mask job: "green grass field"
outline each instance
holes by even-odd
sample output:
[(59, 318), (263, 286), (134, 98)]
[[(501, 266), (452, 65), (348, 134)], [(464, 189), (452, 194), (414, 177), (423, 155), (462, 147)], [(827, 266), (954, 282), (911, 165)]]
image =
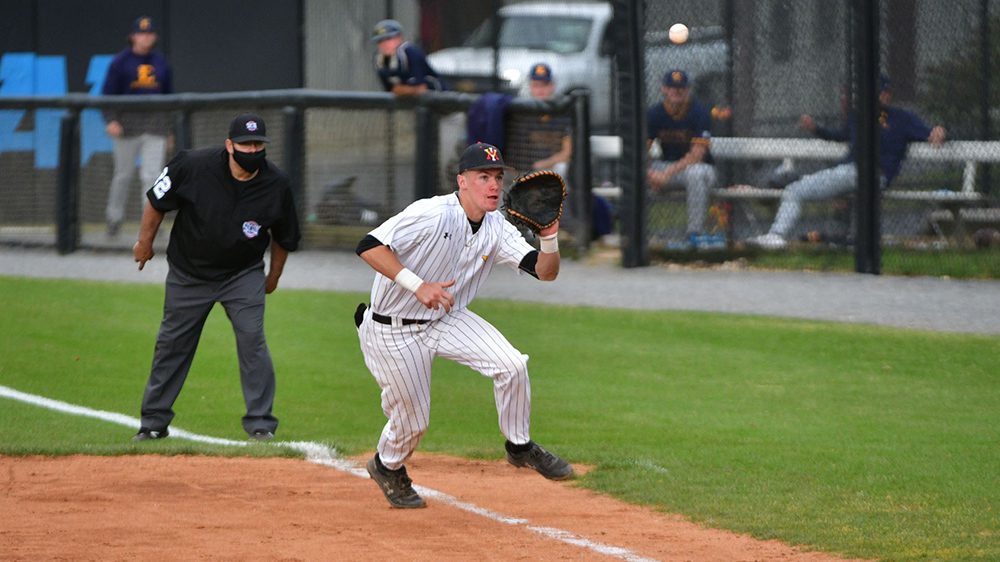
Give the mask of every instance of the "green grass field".
[[(853, 556), (898, 560), (1000, 560), (1000, 337), (943, 334), (865, 326), (717, 314), (628, 311), (481, 301), (473, 309), (496, 324), (516, 346), (531, 356), (534, 438), (573, 461), (597, 466), (579, 484), (631, 502), (649, 505), (709, 525)], [(162, 286), (0, 278), (0, 385), (84, 406), (137, 416), (162, 307)], [(376, 384), (363, 365), (351, 316), (364, 295), (280, 290), (268, 300), (267, 334), (280, 380), (275, 411), (280, 420), (279, 439), (321, 441), (350, 454), (373, 450), (383, 423)], [(171, 440), (136, 445), (128, 441), (135, 429), (63, 414), (0, 398), (0, 454), (247, 453)], [(467, 369), (442, 360), (434, 371), (432, 423), (420, 449), (481, 458), (503, 458), (490, 381)], [(209, 320), (190, 376), (175, 409), (177, 427), (218, 437), (245, 439), (239, 423), (242, 408), (233, 337), (224, 313), (217, 307)], [(289, 454), (276, 447), (253, 447), (254, 454)]]

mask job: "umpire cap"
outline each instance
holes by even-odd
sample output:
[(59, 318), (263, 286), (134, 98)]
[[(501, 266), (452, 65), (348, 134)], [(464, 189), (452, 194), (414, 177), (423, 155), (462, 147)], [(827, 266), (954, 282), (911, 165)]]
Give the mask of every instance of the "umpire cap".
[(263, 119), (254, 114), (248, 113), (243, 113), (235, 117), (230, 124), (228, 138), (235, 143), (248, 142), (252, 141), (269, 142), (269, 138), (266, 135), (266, 127)]
[(478, 142), (466, 148), (461, 156), (459, 164), (459, 174), (468, 170), (506, 168), (503, 158), (498, 148), (488, 143)]
[(371, 40), (376, 43), (386, 39), (398, 36), (402, 34), (402, 26), (398, 21), (391, 19), (386, 19), (378, 22), (374, 27)]

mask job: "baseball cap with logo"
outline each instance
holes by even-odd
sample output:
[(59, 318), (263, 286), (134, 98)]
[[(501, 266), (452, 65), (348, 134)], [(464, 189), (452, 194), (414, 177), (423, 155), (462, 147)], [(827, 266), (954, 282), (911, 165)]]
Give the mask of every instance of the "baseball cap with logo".
[(545, 63), (538, 63), (533, 65), (530, 74), (530, 80), (542, 81), (543, 82), (552, 82), (552, 72), (550, 66)]
[(229, 139), (237, 143), (254, 141), (269, 142), (269, 138), (266, 135), (266, 127), (263, 119), (254, 114), (248, 113), (243, 113), (235, 117), (232, 121), (229, 128)]
[(662, 83), (666, 87), (684, 88), (688, 87), (689, 81), (687, 73), (678, 69), (674, 69), (669, 71), (664, 75)]
[(490, 144), (479, 142), (466, 148), (461, 156), (459, 164), (459, 174), (469, 170), (501, 168), (506, 167), (501, 154), (498, 148)]
[(376, 23), (373, 29), (371, 40), (376, 43), (386, 39), (398, 36), (402, 34), (402, 26), (398, 21), (390, 19), (385, 19)]
[(134, 20), (131, 31), (131, 33), (155, 33), (157, 30), (151, 17), (147, 16), (140, 16)]

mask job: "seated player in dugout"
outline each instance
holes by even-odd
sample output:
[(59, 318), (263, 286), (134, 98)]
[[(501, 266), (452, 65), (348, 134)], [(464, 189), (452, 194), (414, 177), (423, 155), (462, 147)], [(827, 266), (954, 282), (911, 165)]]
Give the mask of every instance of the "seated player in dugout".
[[(572, 121), (569, 115), (540, 114), (527, 135), (530, 155), (542, 156), (531, 164), (531, 170), (550, 169), (565, 177), (572, 152)], [(535, 63), (529, 74), (529, 90), (532, 98), (540, 100), (549, 100), (554, 97), (556, 88), (551, 67), (544, 63)]]
[(397, 20), (387, 19), (378, 22), (374, 27), (371, 39), (377, 46), (374, 63), (375, 69), (385, 90), (401, 96), (421, 94), (428, 90), (444, 90), (443, 83), (429, 63), (422, 49), (404, 38), (402, 25)]
[(710, 190), (716, 185), (716, 171), (709, 147), (711, 136), (711, 116), (702, 104), (691, 95), (689, 77), (683, 70), (675, 69), (667, 72), (663, 77), (661, 89), (663, 100), (647, 109), (647, 148), (652, 148), (654, 141), (658, 143), (661, 151), (661, 159), (651, 163), (647, 173), (647, 180), (651, 191), (656, 192), (669, 186), (685, 187), (687, 210), (687, 235), (693, 238), (705, 233), (705, 223), (709, 204)]

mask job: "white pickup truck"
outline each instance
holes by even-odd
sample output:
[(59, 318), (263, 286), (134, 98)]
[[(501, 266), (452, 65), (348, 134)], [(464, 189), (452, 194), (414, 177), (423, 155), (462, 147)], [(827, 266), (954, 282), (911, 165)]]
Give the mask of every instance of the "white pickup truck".
[[(428, 55), (429, 62), (448, 84), (449, 89), (468, 92), (503, 91), (528, 96), (526, 77), (533, 63), (544, 62), (552, 67), (558, 93), (564, 94), (577, 89), (589, 89), (591, 93), (591, 125), (595, 132), (611, 131), (614, 106), (613, 58), (617, 47), (611, 35), (612, 6), (605, 2), (524, 2), (500, 8), (497, 19), (488, 19), (475, 30), (463, 46), (439, 50)], [(648, 34), (644, 37), (647, 102), (651, 104), (659, 97), (659, 84), (664, 73), (671, 68), (683, 68), (695, 81), (696, 96), (702, 97), (710, 91), (721, 103), (721, 87), (726, 70), (728, 51), (720, 29), (692, 29), (691, 41), (683, 45), (671, 45), (666, 38), (666, 31)], [(493, 21), (499, 24), (496, 72), (494, 82)]]

